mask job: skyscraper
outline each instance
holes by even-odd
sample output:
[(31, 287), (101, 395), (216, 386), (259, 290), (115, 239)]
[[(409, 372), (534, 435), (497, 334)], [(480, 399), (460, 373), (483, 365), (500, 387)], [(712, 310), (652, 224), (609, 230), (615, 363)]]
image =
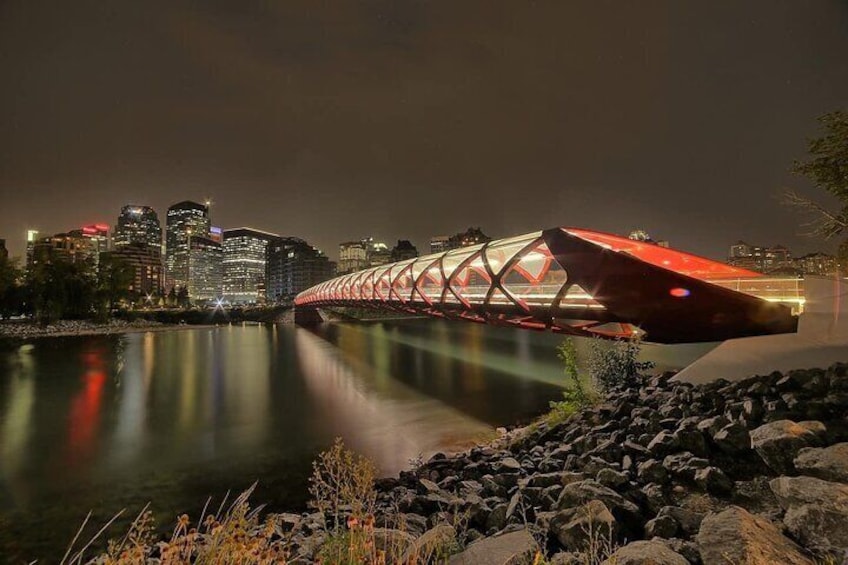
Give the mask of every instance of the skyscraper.
[(223, 259), (223, 248), (221, 244), (211, 238), (192, 235), (189, 239), (189, 249), (187, 265), (188, 279), (187, 285), (189, 298), (194, 301), (212, 301), (222, 297), (223, 291), (222, 263)]
[[(192, 239), (197, 238), (208, 239), (210, 234), (209, 206), (191, 201), (183, 201), (169, 207), (166, 220), (166, 288), (183, 287), (188, 288), (190, 284), (189, 272), (190, 244)], [(206, 248), (203, 244), (196, 249)], [(195, 270), (196, 275), (201, 271)], [(193, 285), (197, 288), (201, 285)]]
[(365, 241), (354, 241), (344, 242), (339, 245), (339, 255), (338, 270), (339, 274), (351, 273), (366, 268), (367, 264), (368, 256), (367, 246)]
[(115, 227), (113, 239), (113, 244), (116, 248), (124, 245), (139, 244), (157, 248), (161, 253), (162, 239), (162, 228), (157, 214), (152, 207), (136, 205), (126, 205), (122, 208)]
[(332, 262), (319, 250), (313, 247), (303, 240), (295, 237), (280, 237), (269, 242), (268, 249), (266, 271), (266, 297), (269, 302), (282, 302), (293, 299), (299, 292), (335, 276), (336, 264)]
[(234, 304), (243, 303), (253, 303), (264, 300), (264, 296), (266, 269), (266, 257), (268, 242), (280, 236), (259, 230), (243, 227), (244, 228), (228, 229), (223, 231), (223, 293), (224, 299)]

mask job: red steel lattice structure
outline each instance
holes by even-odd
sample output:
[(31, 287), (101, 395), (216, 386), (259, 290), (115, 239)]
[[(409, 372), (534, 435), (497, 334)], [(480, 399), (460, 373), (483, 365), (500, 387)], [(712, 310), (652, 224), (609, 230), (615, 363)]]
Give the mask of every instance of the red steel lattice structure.
[(417, 314), (573, 334), (609, 337), (629, 337), (637, 334), (652, 342), (666, 343), (715, 341), (738, 337), (794, 332), (798, 321), (788, 307), (714, 284), (730, 279), (755, 278), (763, 275), (686, 253), (609, 234), (573, 228), (552, 229), (376, 267), (329, 280), (300, 293), (295, 300), (296, 311), (324, 306), (373, 307)]

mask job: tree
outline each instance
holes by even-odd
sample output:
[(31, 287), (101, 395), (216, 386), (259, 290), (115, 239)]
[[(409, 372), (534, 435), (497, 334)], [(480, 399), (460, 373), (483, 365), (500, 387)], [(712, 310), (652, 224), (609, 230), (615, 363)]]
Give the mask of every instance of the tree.
[(833, 211), (815, 201), (790, 190), (785, 191), (784, 200), (789, 204), (799, 208), (810, 215), (813, 219), (808, 223), (812, 235), (828, 239), (843, 233), (848, 226), (848, 111), (835, 111), (824, 115), (818, 119), (825, 131), (823, 136), (809, 140), (808, 145), (809, 158), (804, 161), (796, 161), (791, 169), (793, 173), (806, 177), (817, 187), (829, 193), (840, 201), (841, 207), (838, 211)]
[(105, 308), (107, 317), (118, 302), (130, 297), (130, 289), (135, 277), (134, 268), (124, 260), (111, 254), (103, 254), (100, 258), (100, 262), (98, 270), (97, 285), (98, 303), (101, 308)]
[(7, 319), (13, 315), (21, 313), (23, 308), (23, 291), (20, 283), (21, 273), (16, 261), (5, 257), (0, 257), (0, 317)]
[(183, 308), (187, 308), (190, 304), (190, 300), (188, 290), (185, 286), (182, 286), (177, 293), (177, 303), (179, 307)]
[(89, 318), (94, 310), (96, 294), (96, 275), (92, 260), (68, 261), (49, 250), (43, 254), (27, 275), (26, 285), (33, 313), (42, 324), (65, 318), (74, 319)]

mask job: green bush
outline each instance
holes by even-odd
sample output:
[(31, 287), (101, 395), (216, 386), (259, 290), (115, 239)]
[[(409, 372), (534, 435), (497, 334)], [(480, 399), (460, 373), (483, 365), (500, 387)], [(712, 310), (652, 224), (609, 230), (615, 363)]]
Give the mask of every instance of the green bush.
[(612, 341), (599, 338), (595, 338), (591, 345), (588, 362), (590, 374), (595, 385), (599, 390), (605, 393), (617, 388), (635, 386), (640, 381), (644, 372), (653, 368), (655, 363), (648, 361), (638, 362), (638, 357), (641, 351), (641, 341), (635, 338), (631, 339), (617, 339)]

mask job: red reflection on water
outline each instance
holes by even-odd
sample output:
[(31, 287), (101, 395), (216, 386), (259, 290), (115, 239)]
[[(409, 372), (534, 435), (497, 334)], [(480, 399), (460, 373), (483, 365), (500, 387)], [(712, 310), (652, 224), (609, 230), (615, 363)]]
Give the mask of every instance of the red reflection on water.
[(67, 454), (67, 462), (73, 466), (88, 458), (92, 453), (94, 447), (97, 425), (99, 420), (103, 389), (107, 378), (102, 353), (100, 349), (84, 352), (83, 359), (85, 370), (82, 376), (83, 387), (72, 399), (69, 415)]

